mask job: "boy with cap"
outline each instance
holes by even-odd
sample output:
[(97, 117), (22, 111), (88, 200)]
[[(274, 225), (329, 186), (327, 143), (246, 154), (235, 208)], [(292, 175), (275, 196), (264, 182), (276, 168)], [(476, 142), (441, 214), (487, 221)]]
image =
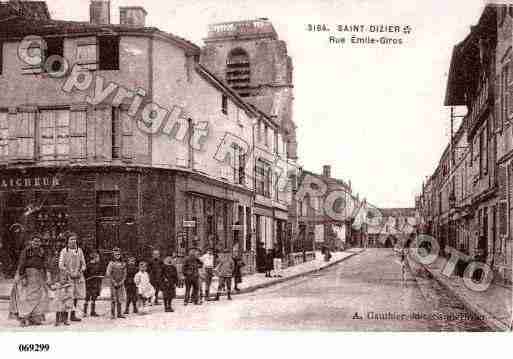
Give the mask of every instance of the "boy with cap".
[(86, 294), (83, 312), (84, 316), (87, 316), (89, 302), (91, 302), (91, 317), (97, 317), (98, 315), (95, 310), (95, 303), (98, 297), (100, 296), (102, 279), (103, 279), (103, 273), (99, 253), (95, 251), (90, 253), (90, 260), (87, 264), (85, 273)]
[(137, 302), (137, 287), (134, 280), (135, 276), (138, 271), (138, 267), (136, 264), (136, 258), (133, 256), (129, 256), (127, 263), (127, 279), (125, 283), (127, 298), (125, 310), (124, 314), (129, 314), (129, 307), (131, 303), (133, 307), (133, 313), (136, 314), (138, 313)]
[(122, 313), (121, 308), (121, 303), (126, 300), (125, 282), (127, 274), (126, 264), (122, 261), (121, 256), (121, 250), (117, 247), (112, 250), (113, 254), (113, 259), (109, 263), (107, 267), (106, 273), (106, 277), (110, 279), (111, 301), (111, 319), (116, 319), (116, 308), (117, 310), (117, 318), (125, 318)]

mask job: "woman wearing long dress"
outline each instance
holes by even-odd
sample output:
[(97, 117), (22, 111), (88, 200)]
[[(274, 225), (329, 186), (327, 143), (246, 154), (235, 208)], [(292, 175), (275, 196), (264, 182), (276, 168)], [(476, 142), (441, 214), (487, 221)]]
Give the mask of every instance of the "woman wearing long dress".
[(51, 277), (47, 267), (47, 260), (44, 249), (41, 246), (41, 240), (38, 235), (34, 235), (30, 243), (22, 252), (19, 259), (18, 266), (13, 287), (11, 294), (9, 309), (9, 317), (19, 319), (21, 326), (34, 325), (41, 325), (45, 319), (45, 315), (49, 309), (48, 283), (50, 283)]

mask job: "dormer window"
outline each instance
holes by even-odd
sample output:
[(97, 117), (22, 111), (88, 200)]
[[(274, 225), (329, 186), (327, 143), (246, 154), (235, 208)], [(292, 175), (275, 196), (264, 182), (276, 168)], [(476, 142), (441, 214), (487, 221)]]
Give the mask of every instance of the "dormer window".
[(77, 63), (81, 68), (89, 70), (119, 70), (119, 37), (115, 36), (101, 36), (87, 41), (82, 41), (77, 44), (77, 50), (76, 55)]

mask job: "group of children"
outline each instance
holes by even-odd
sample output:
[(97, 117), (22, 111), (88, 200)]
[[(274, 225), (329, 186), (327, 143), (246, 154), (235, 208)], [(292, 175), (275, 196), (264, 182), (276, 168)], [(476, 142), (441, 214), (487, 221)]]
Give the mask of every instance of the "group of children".
[[(108, 264), (105, 273), (101, 264), (99, 254), (95, 252), (91, 253), (85, 274), (86, 286), (86, 295), (83, 310), (83, 316), (97, 317), (96, 308), (96, 301), (100, 295), (103, 279), (107, 278), (110, 283), (111, 307), (111, 319), (124, 318), (130, 311), (131, 305), (133, 313), (139, 313), (143, 314), (147, 312), (147, 307), (155, 297), (156, 292), (150, 281), (147, 262), (141, 260), (137, 265), (135, 257), (128, 257), (126, 264), (122, 259), (120, 248), (114, 248), (112, 252), (113, 258)], [(69, 283), (63, 279), (52, 286), (54, 293), (54, 305), (56, 313), (56, 325), (62, 324), (69, 325), (69, 321), (62, 319), (67, 317), (67, 312), (73, 309), (73, 299)], [(173, 312), (172, 301), (176, 295), (176, 286), (178, 282), (178, 274), (171, 257), (166, 257), (163, 262), (162, 273), (162, 285), (161, 290), (164, 297), (165, 312)], [(122, 302), (126, 303), (124, 311), (122, 309)], [(90, 312), (88, 312), (90, 304)]]
[[(96, 310), (96, 302), (100, 295), (104, 278), (108, 280), (110, 288), (111, 304), (111, 319), (123, 318), (130, 313), (130, 306), (133, 313), (146, 314), (149, 305), (158, 304), (158, 293), (162, 292), (164, 303), (165, 312), (173, 312), (172, 302), (176, 295), (176, 288), (181, 283), (189, 281), (197, 287), (189, 298), (186, 292), (185, 305), (190, 302), (201, 305), (202, 299), (209, 300), (210, 285), (215, 271), (221, 280), (216, 298), (218, 301), (220, 291), (226, 289), (229, 300), (232, 275), (235, 282), (235, 291), (239, 290), (237, 286), (242, 280), (241, 268), (245, 264), (240, 260), (233, 260), (230, 255), (226, 256), (226, 261), (221, 260), (214, 271), (214, 257), (210, 249), (200, 259), (196, 251), (185, 262), (193, 260), (198, 263), (195, 275), (187, 276), (184, 264), (169, 255), (160, 261), (160, 255), (156, 249), (150, 262), (142, 261), (138, 263), (135, 257), (131, 256), (123, 261), (120, 248), (113, 248), (112, 257), (105, 271), (98, 252), (92, 252), (86, 264), (85, 279), (86, 294), (83, 309), (83, 317), (98, 317)], [(62, 324), (69, 325), (67, 312), (75, 310), (71, 286), (63, 280), (52, 285), (56, 315), (56, 325)], [(221, 266), (224, 262), (229, 263), (223, 273)], [(125, 302), (124, 311), (121, 305)]]

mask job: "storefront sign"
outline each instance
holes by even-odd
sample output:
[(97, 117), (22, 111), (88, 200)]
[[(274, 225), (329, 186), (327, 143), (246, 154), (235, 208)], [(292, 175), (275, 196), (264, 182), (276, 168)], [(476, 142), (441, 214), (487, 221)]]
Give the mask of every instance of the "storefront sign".
[(183, 223), (183, 227), (186, 228), (192, 228), (196, 227), (196, 221), (185, 221), (184, 219)]
[(0, 189), (20, 189), (24, 188), (45, 187), (56, 187), (61, 185), (60, 180), (57, 176), (44, 176), (40, 177), (0, 177)]

